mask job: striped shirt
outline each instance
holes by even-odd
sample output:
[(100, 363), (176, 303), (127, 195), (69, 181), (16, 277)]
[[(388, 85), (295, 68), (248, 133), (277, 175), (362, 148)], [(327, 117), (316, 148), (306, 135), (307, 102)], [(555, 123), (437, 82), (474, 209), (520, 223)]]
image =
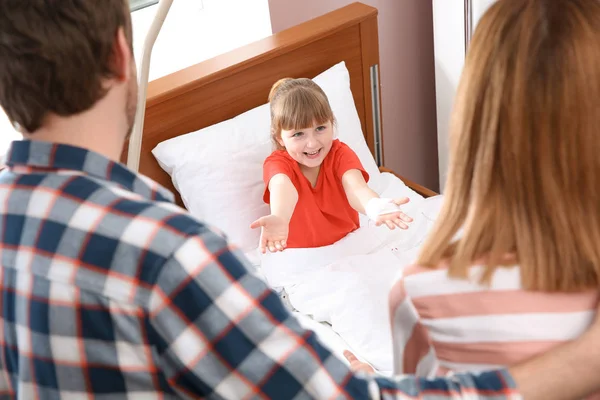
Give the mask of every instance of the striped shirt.
[(271, 290), (247, 268), (246, 260), (221, 235), (195, 219), (172, 203), (173, 195), (155, 183), (95, 153), (79, 148), (48, 143), (23, 141), (13, 143), (7, 161), (8, 167), (0, 176), (0, 399), (173, 399), (177, 398), (246, 399), (393, 399), (434, 398), (439, 400), (460, 398), (479, 399), (519, 398), (511, 377), (506, 370), (427, 381), (408, 376), (391, 379), (357, 376), (320, 344), (313, 332), (302, 329)]
[(522, 289), (519, 267), (500, 268), (495, 272), (490, 285), (485, 286), (478, 283), (483, 270), (481, 266), (471, 267), (468, 280), (452, 279), (448, 277), (446, 268), (432, 269), (411, 265), (404, 272), (404, 277), (394, 284), (390, 297), (390, 305), (394, 346), (394, 368), (396, 373), (415, 373), (419, 376), (428, 377), (443, 375), (449, 371), (479, 371), (513, 364), (545, 351), (560, 343), (577, 338), (589, 327), (593, 320), (599, 298), (597, 291), (577, 293), (548, 293), (528, 291)]

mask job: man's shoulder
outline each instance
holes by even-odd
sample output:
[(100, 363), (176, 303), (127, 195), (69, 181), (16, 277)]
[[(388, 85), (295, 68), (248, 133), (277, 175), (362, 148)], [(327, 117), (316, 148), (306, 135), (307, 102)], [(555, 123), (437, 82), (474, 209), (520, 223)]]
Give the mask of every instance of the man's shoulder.
[[(97, 197), (95, 201), (80, 204), (80, 208), (69, 224), (85, 224), (85, 220), (96, 214), (100, 215), (95, 226), (90, 227), (90, 239), (85, 241), (83, 254), (106, 254), (89, 260), (95, 267), (108, 270), (111, 275), (125, 281), (137, 282), (139, 299), (147, 299), (150, 294), (144, 288), (150, 289), (157, 281), (163, 272), (163, 267), (171, 261), (181, 257), (183, 252), (193, 254), (189, 249), (201, 249), (205, 252), (216, 253), (229, 246), (223, 233), (197, 219), (186, 210), (163, 199), (150, 199), (122, 189), (110, 186), (100, 189), (106, 192)], [(110, 289), (112, 298), (124, 299), (118, 288)], [(79, 217), (79, 222), (72, 221)]]
[(145, 303), (150, 294), (150, 289), (158, 278), (164, 265), (187, 243), (193, 242), (210, 253), (228, 247), (227, 241), (221, 233), (203, 223), (158, 193), (154, 196), (141, 194), (145, 189), (130, 191), (121, 186), (84, 175), (64, 174), (37, 174), (5, 176), (0, 185), (0, 194), (7, 199), (0, 208), (0, 214), (5, 216), (0, 225), (0, 229), (10, 233), (0, 245), (8, 249), (3, 266), (17, 268), (18, 252), (13, 249), (28, 246), (34, 248), (39, 257), (37, 272), (46, 278), (70, 284), (69, 276), (77, 269), (77, 285), (88, 291), (101, 294), (120, 301), (131, 301), (131, 288), (136, 287), (136, 302)]
[[(144, 196), (114, 184), (83, 176), (78, 181), (76, 190), (63, 190), (62, 194), (55, 204), (54, 215), (64, 215), (63, 219), (67, 229), (86, 232), (90, 239), (83, 239), (81, 246), (91, 249), (93, 254), (97, 251), (92, 246), (104, 247), (121, 259), (120, 264), (155, 266), (161, 265), (187, 240), (192, 237), (216, 237), (224, 240), (224, 234), (202, 222), (187, 211), (157, 193), (153, 196)], [(135, 271), (123, 271), (126, 276)], [(116, 266), (112, 259), (111, 270)], [(99, 265), (99, 267), (108, 267), (108, 265)]]
[(179, 242), (183, 241), (192, 236), (201, 235), (208, 232), (222, 234), (193, 216), (188, 211), (173, 203), (164, 199), (150, 199), (141, 197), (130, 192), (111, 189), (114, 199), (100, 206), (106, 208), (106, 212), (114, 217), (113, 222), (119, 220), (123, 225), (122, 234), (137, 235), (138, 239), (136, 241), (140, 246), (144, 247), (144, 241), (140, 240), (141, 236), (146, 239), (147, 246), (151, 245), (155, 248), (160, 247), (165, 247), (165, 252), (177, 247)]

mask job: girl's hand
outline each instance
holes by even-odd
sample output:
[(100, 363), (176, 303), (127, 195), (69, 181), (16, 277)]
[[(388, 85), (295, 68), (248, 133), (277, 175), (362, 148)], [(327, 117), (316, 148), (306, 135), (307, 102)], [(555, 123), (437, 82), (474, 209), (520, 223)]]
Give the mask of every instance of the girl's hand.
[(269, 216), (262, 217), (255, 221), (250, 226), (251, 229), (255, 229), (261, 226), (261, 234), (259, 246), (262, 253), (265, 254), (267, 249), (271, 252), (283, 251), (287, 245), (287, 240), (289, 232), (289, 224), (285, 219), (275, 215), (267, 215)]
[[(376, 220), (376, 226), (380, 226), (384, 223), (390, 230), (394, 230), (396, 226), (402, 229), (408, 229), (407, 223), (413, 222), (413, 219), (401, 211), (396, 211), (394, 212), (388, 213), (378, 216)], [(395, 199), (391, 202), (398, 207), (409, 202), (409, 198), (404, 197), (404, 198)]]
[(358, 359), (354, 354), (347, 350), (345, 350), (343, 354), (345, 358), (349, 361), (350, 365), (350, 369), (354, 372), (363, 372), (369, 374), (375, 373), (375, 370), (367, 363), (362, 362), (358, 360)]

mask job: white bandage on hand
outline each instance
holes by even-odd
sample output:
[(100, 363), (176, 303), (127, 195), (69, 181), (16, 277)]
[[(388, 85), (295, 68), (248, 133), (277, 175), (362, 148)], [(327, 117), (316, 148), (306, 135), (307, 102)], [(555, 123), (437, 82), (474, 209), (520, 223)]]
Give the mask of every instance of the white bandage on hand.
[(379, 216), (400, 211), (400, 207), (393, 202), (393, 199), (387, 198), (371, 198), (368, 202), (365, 208), (365, 213), (371, 221), (377, 222)]

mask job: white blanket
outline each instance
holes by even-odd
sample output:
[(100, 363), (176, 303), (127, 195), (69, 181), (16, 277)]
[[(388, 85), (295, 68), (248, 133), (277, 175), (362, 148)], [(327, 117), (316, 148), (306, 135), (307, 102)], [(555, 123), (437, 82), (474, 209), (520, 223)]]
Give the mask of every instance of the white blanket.
[(413, 262), (424, 239), (433, 224), (432, 209), (437, 210), (441, 197), (425, 200), (413, 193), (391, 193), (392, 197), (408, 194), (412, 201), (404, 209), (414, 220), (407, 231), (397, 229), (392, 232), (385, 227), (377, 227), (363, 219), (361, 228), (331, 246), (308, 249), (287, 249), (280, 253), (268, 254), (263, 257), (261, 265), (262, 271), (270, 285), (275, 288), (285, 288), (292, 306), (298, 311), (319, 321), (328, 322), (358, 356), (372, 365), (382, 373), (390, 373), (393, 369), (391, 333), (388, 306), (388, 294), (392, 284), (401, 274), (404, 267)]

